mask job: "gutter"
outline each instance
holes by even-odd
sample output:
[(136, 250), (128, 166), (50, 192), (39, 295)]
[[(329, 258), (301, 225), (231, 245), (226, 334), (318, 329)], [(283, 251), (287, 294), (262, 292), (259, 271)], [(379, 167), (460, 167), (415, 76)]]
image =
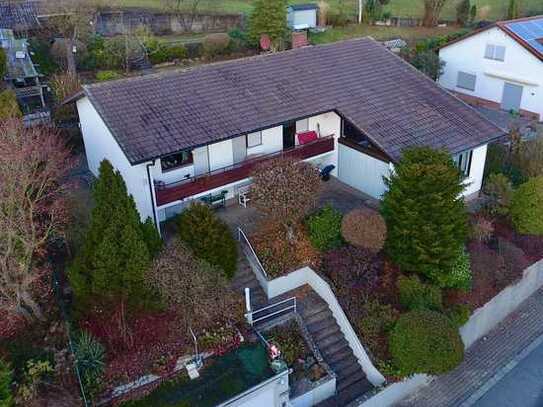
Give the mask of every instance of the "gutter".
[(157, 229), (159, 233), (159, 235), (161, 235), (160, 226), (159, 222), (157, 221), (156, 210), (156, 206), (153, 188), (153, 183), (151, 182), (150, 167), (155, 165), (155, 159), (153, 159), (151, 163), (147, 163), (146, 166), (147, 176), (149, 184), (149, 190), (151, 198), (152, 207), (153, 215), (153, 220)]

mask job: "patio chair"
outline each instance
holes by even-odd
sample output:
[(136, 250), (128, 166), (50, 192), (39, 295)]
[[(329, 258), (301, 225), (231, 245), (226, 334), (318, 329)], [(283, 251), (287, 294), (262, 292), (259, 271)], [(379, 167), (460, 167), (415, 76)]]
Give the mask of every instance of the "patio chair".
[(247, 209), (247, 205), (250, 200), (251, 200), (249, 196), (250, 189), (251, 185), (244, 185), (239, 187), (237, 191), (238, 195), (238, 201), (239, 205)]

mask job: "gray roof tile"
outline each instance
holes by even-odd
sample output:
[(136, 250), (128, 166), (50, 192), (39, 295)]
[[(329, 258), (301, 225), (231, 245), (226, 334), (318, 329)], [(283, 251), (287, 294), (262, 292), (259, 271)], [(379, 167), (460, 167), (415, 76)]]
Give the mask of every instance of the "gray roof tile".
[(394, 160), (398, 159), (403, 148), (416, 145), (426, 145), (438, 148), (445, 148), (453, 153), (484, 144), (504, 133), (470, 107), (449, 93), (372, 39), (365, 38), (318, 46), (307, 47), (274, 54), (203, 66), (191, 70), (164, 73), (86, 86), (85, 92), (111, 131), (131, 163), (139, 163), (187, 148), (203, 145), (313, 114), (334, 110), (364, 132)]

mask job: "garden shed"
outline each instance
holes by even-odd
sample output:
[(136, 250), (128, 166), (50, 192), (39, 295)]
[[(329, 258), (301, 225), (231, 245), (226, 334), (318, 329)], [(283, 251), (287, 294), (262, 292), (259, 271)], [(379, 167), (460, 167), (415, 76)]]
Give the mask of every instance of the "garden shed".
[(316, 28), (318, 19), (317, 18), (319, 8), (317, 4), (299, 4), (297, 5), (290, 5), (287, 10), (287, 19), (289, 28), (296, 30), (299, 30), (311, 28)]

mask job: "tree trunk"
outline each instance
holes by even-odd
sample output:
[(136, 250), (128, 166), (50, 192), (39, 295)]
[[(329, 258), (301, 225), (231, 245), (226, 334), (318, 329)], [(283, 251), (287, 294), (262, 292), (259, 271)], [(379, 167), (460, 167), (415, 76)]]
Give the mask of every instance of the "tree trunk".
[(66, 51), (67, 67), (67, 71), (71, 74), (75, 75), (76, 73), (76, 64), (75, 57), (73, 51), (74, 41), (70, 38), (66, 38), (65, 41)]
[(447, 0), (424, 0), (424, 6), (425, 10), (423, 20), (423, 26), (428, 27), (434, 27), (438, 25), (439, 17), (446, 1)]

